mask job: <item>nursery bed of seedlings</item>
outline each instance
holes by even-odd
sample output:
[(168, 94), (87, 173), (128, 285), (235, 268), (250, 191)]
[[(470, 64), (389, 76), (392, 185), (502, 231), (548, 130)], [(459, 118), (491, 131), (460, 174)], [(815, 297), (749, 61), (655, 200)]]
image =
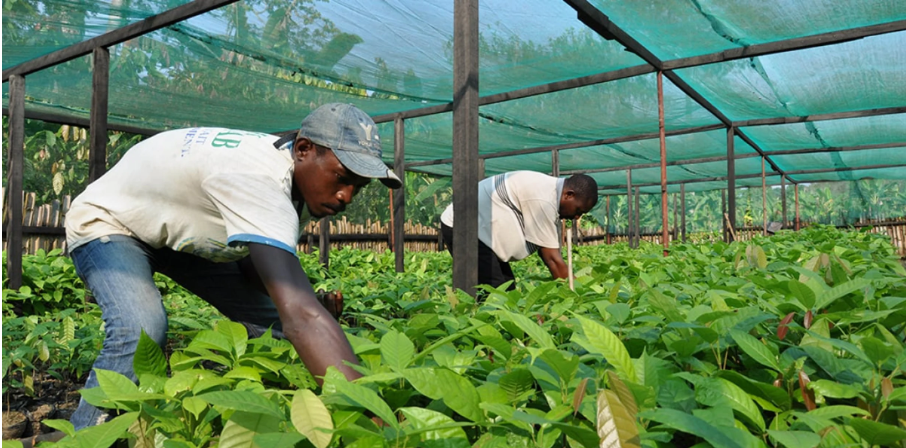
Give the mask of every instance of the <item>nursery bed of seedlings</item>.
[[(288, 342), (269, 337), (249, 339), (243, 326), (221, 319), (214, 310), (162, 277), (159, 284), (171, 313), (172, 344), (165, 350), (143, 338), (134, 362), (138, 385), (113, 372), (99, 371), (100, 388), (81, 392), (86, 399), (119, 415), (103, 425), (77, 432), (63, 419), (42, 422), (70, 435), (57, 446), (108, 446), (118, 439), (131, 438), (137, 446), (190, 447), (388, 446), (393, 447), (621, 446), (626, 447), (772, 447), (899, 446), (906, 438), (906, 352), (906, 271), (887, 240), (877, 235), (818, 227), (743, 243), (675, 244), (665, 258), (659, 245), (630, 250), (624, 245), (580, 247), (574, 255), (577, 275), (574, 291), (563, 281), (547, 281), (539, 261), (516, 263), (517, 290), (488, 289), (483, 302), (450, 288), (450, 259), (444, 253), (408, 254), (406, 273), (393, 272), (393, 255), (345, 249), (332, 252), (330, 273), (319, 268), (316, 254), (301, 259), (318, 288), (342, 290), (348, 304), (341, 322), (360, 361), (363, 378), (351, 383), (333, 369), (319, 388)], [(41, 254), (26, 261), (26, 288), (3, 292), (4, 407), (12, 396), (36, 396), (47, 392), (33, 383), (37, 374), (79, 379), (89, 367), (102, 339), (98, 310), (89, 302), (68, 261), (57, 254)]]

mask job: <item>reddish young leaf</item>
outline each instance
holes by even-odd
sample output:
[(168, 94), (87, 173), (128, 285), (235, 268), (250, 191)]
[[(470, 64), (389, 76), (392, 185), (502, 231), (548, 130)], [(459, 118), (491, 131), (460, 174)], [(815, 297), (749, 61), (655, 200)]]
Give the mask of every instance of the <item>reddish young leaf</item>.
[(805, 315), (804, 321), (804, 325), (806, 329), (810, 328), (813, 318), (813, 314), (811, 310), (808, 310)]
[(573, 411), (573, 417), (577, 414), (579, 408), (586, 394), (586, 390), (588, 381), (588, 378), (584, 378), (577, 387), (574, 395), (572, 403)]
[(788, 326), (795, 316), (795, 312), (791, 312), (785, 316), (781, 321), (778, 327), (777, 331), (777, 335), (780, 340), (784, 339), (788, 331)]
[(805, 406), (810, 411), (816, 409), (816, 404), (815, 399), (814, 392), (808, 388), (808, 384), (810, 383), (810, 379), (805, 372), (800, 370), (799, 373), (799, 382), (800, 388)]

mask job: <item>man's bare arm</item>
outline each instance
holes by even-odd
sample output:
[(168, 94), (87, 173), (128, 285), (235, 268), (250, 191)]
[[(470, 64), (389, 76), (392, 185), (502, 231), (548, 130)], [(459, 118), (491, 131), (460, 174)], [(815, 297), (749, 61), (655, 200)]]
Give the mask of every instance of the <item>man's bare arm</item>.
[(342, 330), (338, 324), (318, 301), (307, 276), (300, 266), (298, 259), (287, 251), (274, 247), (249, 242), (250, 259), (260, 279), (276, 306), (283, 328), (283, 332), (293, 345), (305, 365), (316, 378), (320, 384), (328, 366), (335, 366), (350, 380), (360, 377), (360, 374), (345, 364), (345, 361), (358, 365), (357, 359)]
[(539, 248), (539, 255), (555, 279), (567, 279), (569, 274), (568, 268), (562, 257), (560, 248)]

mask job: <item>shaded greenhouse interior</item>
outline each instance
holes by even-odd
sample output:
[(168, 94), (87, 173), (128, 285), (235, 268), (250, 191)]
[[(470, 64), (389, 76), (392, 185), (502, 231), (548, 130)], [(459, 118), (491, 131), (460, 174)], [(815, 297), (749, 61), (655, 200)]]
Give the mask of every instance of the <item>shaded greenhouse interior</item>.
[[(627, 195), (628, 181), (643, 194), (671, 193), (865, 179), (906, 179), (906, 2), (889, 0), (770, 0), (625, 2), (613, 0), (330, 1), (19, 0), (3, 13), (3, 106), (11, 121), (10, 148), (21, 146), (20, 123), (25, 117), (91, 127), (93, 136), (105, 136), (108, 129), (149, 134), (182, 126), (225, 126), (272, 133), (292, 131), (311, 109), (329, 101), (350, 102), (372, 115), (379, 124), (387, 162), (397, 169), (453, 176), (457, 216), (474, 216), (475, 184), (480, 177), (523, 168), (557, 174), (588, 173), (599, 183), (601, 196)], [(93, 178), (104, 172), (104, 140), (98, 137), (93, 148)], [(457, 226), (457, 239), (477, 240), (477, 224)], [(454, 284), (472, 284), (469, 270), (456, 262)], [(735, 226), (735, 195), (728, 195), (729, 226)], [(395, 196), (394, 215), (404, 216), (402, 193)], [(16, 158), (12, 155), (10, 190), (15, 191)]]

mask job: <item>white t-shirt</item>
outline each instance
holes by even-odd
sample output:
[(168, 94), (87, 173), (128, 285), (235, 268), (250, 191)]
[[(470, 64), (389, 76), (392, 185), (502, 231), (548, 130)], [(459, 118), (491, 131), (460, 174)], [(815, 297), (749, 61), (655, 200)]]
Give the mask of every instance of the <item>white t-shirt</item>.
[(116, 234), (133, 236), (155, 248), (167, 247), (218, 262), (239, 260), (248, 254), (247, 242), (277, 246), (296, 255), (295, 249), (300, 233), (300, 212), (292, 200), (293, 160), (289, 143), (278, 149), (273, 146), (278, 136), (221, 128), (192, 128), (163, 132), (132, 147), (111, 170), (93, 183), (74, 200), (65, 221), (69, 250), (102, 236)]
[[(550, 248), (560, 248), (559, 205), (563, 187), (563, 179), (532, 171), (515, 171), (487, 178), (479, 182), (478, 191), (479, 223), (478, 234), (479, 240), (492, 249), (499, 259), (506, 262), (524, 259), (538, 250), (539, 247)], [(453, 227), (453, 207), (451, 203), (441, 215), (441, 223)]]

